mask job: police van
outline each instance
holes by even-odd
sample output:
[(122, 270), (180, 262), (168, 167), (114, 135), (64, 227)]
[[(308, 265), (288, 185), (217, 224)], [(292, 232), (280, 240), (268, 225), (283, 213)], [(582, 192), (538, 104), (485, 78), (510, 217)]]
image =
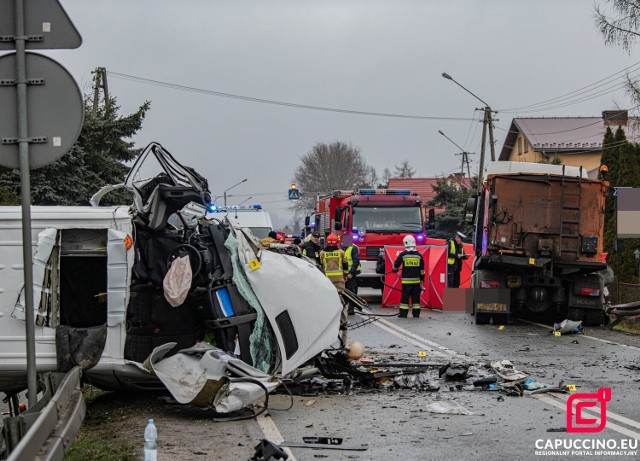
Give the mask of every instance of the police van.
[(215, 205), (210, 205), (208, 208), (207, 218), (222, 221), (226, 219), (230, 224), (243, 228), (247, 228), (259, 239), (266, 237), (270, 231), (274, 230), (270, 215), (267, 211), (263, 209), (261, 205), (256, 204), (249, 206), (224, 206), (218, 207)]

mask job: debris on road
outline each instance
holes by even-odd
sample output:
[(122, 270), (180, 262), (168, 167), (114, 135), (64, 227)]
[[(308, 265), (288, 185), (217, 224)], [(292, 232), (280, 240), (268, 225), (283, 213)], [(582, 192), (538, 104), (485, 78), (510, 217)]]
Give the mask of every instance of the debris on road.
[(252, 461), (268, 461), (272, 459), (279, 460), (287, 460), (289, 456), (284, 450), (277, 445), (270, 441), (266, 439), (262, 439), (259, 443), (255, 448), (255, 453), (251, 460)]
[(584, 330), (582, 326), (582, 321), (577, 321), (565, 319), (562, 322), (554, 324), (553, 332), (559, 332), (562, 334), (584, 334)]
[(429, 403), (426, 406), (427, 411), (438, 414), (461, 415), (473, 415), (474, 413), (467, 409), (458, 402), (454, 400), (440, 400)]

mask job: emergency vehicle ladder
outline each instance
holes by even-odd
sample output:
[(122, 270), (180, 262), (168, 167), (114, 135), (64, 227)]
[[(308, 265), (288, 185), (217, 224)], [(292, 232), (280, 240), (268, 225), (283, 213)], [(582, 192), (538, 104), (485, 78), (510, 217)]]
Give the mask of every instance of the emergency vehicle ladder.
[[(559, 255), (561, 258), (563, 253), (575, 253), (577, 259), (580, 255), (580, 210), (582, 186), (582, 166), (580, 166), (578, 179), (565, 177), (565, 164), (562, 167), (562, 175), (560, 205), (560, 224)], [(567, 187), (577, 183), (578, 188), (577, 192), (567, 192)]]

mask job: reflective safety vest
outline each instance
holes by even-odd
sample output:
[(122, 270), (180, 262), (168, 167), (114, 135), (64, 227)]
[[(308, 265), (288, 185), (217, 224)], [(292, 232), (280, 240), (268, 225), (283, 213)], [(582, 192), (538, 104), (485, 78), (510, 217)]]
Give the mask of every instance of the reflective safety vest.
[(328, 251), (325, 250), (322, 254), (322, 265), (324, 273), (328, 277), (340, 276), (341, 278), (343, 275), (343, 268), (342, 270), (344, 253), (342, 250), (336, 249), (338, 250)]
[(425, 272), (424, 269), (424, 261), (422, 256), (417, 250), (405, 250), (398, 254), (393, 266), (393, 271), (396, 272), (402, 267), (402, 285), (413, 284), (420, 284), (424, 279)]
[[(351, 270), (353, 266), (354, 263), (353, 258), (353, 251), (357, 252), (359, 251), (357, 246), (355, 245), (350, 245), (345, 251), (345, 255), (347, 263), (347, 269), (344, 274), (348, 274)], [(361, 265), (358, 261), (358, 265), (356, 269), (356, 274), (360, 274), (361, 270)], [(358, 260), (359, 261), (359, 257)]]
[[(456, 253), (455, 240), (451, 239), (449, 242), (449, 246), (447, 263), (450, 267), (451, 266), (455, 264), (457, 258), (455, 257)], [(463, 255), (464, 255), (464, 247), (461, 246), (461, 250)], [(451, 255), (455, 255), (452, 258)]]

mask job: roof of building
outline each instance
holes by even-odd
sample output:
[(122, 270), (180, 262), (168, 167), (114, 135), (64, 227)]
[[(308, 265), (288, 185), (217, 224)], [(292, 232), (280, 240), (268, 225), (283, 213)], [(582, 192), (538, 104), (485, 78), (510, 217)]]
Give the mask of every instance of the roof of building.
[[(602, 143), (607, 126), (611, 126), (614, 131), (619, 124), (624, 126), (628, 140), (637, 140), (638, 136), (634, 132), (632, 124), (627, 126), (626, 111), (604, 111), (602, 117), (540, 117), (518, 118), (513, 119), (498, 160), (507, 160), (514, 146), (519, 132), (524, 136), (535, 151), (545, 151), (565, 153), (581, 153), (602, 150)], [(621, 112), (625, 114), (623, 119), (608, 118), (609, 114), (619, 115)]]
[[(389, 179), (388, 186), (389, 189), (409, 189), (413, 193), (421, 196), (422, 199), (425, 204), (430, 201), (435, 197), (435, 191), (432, 189), (440, 178), (393, 178)], [(465, 177), (462, 179), (462, 183), (466, 188), (470, 187), (470, 182), (469, 178)], [(447, 177), (454, 180), (460, 181), (460, 174), (453, 174)]]
[(436, 185), (438, 178), (390, 178), (388, 184), (388, 189), (409, 189), (413, 193), (421, 196), (425, 203), (431, 200), (436, 195), (432, 187)]

